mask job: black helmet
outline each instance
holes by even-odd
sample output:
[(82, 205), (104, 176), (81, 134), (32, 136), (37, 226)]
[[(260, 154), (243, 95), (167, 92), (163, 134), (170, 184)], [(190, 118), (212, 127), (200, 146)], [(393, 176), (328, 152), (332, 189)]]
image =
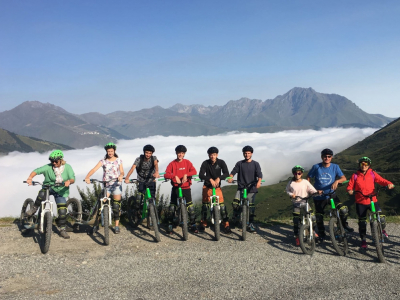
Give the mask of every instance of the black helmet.
[(327, 148), (321, 151), (321, 156), (329, 155), (333, 156), (333, 151), (330, 149)]
[(358, 160), (359, 165), (361, 162), (367, 162), (370, 166), (371, 164), (372, 163), (370, 158), (366, 157), (363, 157)]
[(218, 155), (219, 151), (218, 148), (217, 148), (213, 146), (211, 147), (207, 150), (208, 155), (209, 154), (217, 153)]
[(186, 153), (187, 152), (187, 148), (183, 145), (179, 145), (175, 148), (175, 152), (182, 152)]
[(253, 148), (250, 146), (249, 145), (245, 146), (242, 150), (243, 154), (245, 152), (249, 152), (253, 153)]
[(145, 145), (143, 148), (143, 152), (148, 151), (153, 152), (154, 154), (155, 150), (155, 149), (152, 145), (148, 144), (149, 145)]
[(112, 148), (115, 150), (116, 150), (116, 145), (114, 143), (110, 142), (111, 143), (107, 143), (104, 147), (105, 150)]

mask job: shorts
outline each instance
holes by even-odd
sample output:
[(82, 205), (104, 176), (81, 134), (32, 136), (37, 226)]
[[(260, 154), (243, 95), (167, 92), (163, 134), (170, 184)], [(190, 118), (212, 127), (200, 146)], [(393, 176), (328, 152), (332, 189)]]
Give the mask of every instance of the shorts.
[[(210, 203), (210, 196), (212, 196), (213, 192), (213, 188), (209, 188), (205, 186), (203, 186), (202, 195), (202, 203)], [(220, 197), (219, 198), (219, 202), (222, 203), (224, 202), (223, 194), (221, 188), (216, 188), (216, 196)]]
[(107, 190), (107, 194), (112, 195), (121, 195), (122, 193), (122, 185), (112, 185), (106, 188)]

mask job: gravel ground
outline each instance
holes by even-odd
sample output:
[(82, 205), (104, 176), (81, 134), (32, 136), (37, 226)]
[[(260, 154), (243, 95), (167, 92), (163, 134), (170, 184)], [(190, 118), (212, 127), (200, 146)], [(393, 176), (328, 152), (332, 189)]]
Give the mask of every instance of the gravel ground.
[[(57, 234), (53, 233), (49, 254), (41, 254), (35, 233), (24, 237), (16, 225), (0, 228), (0, 299), (7, 299), (161, 299), (303, 299), (307, 298), (316, 299), (358, 298), (363, 299), (400, 299), (400, 258), (400, 225), (388, 224), (387, 229), (391, 239), (385, 246), (387, 264), (377, 263), (376, 252), (370, 240), (368, 251), (360, 252), (358, 235), (354, 232), (349, 239), (350, 251), (348, 257), (341, 257), (336, 254), (329, 240), (318, 246), (312, 257), (302, 254), (301, 249), (294, 246), (291, 226), (287, 225), (258, 228), (257, 234), (248, 234), (248, 239), (244, 242), (239, 239), (241, 232), (236, 230), (229, 236), (223, 235), (218, 243), (212, 240), (212, 231), (208, 228), (204, 234), (189, 235), (189, 241), (183, 242), (178, 234), (166, 235), (162, 228), (162, 242), (154, 243), (151, 231), (141, 228), (134, 231), (123, 228), (120, 235), (111, 234), (109, 246), (103, 246), (102, 229), (93, 238), (85, 233), (89, 227), (81, 226), (79, 233), (71, 233), (71, 240), (63, 240)], [(355, 229), (357, 223), (350, 223)]]

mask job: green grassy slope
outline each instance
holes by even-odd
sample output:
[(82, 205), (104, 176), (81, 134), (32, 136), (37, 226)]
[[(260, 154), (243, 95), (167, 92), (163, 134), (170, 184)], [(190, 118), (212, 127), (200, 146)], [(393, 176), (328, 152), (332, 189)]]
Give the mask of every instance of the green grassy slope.
[(66, 145), (58, 144), (35, 138), (18, 135), (14, 133), (0, 128), (0, 153), (5, 154), (13, 151), (28, 152), (38, 151), (39, 152), (43, 152), (55, 149), (67, 150), (72, 148)]

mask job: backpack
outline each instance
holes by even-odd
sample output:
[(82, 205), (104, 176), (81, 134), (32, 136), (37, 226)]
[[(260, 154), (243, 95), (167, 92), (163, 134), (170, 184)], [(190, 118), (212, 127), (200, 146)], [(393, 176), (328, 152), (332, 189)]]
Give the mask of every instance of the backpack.
[[(144, 159), (144, 155), (140, 155), (140, 161), (138, 166), (137, 167), (137, 173), (140, 173), (142, 170)], [(149, 169), (153, 169), (154, 167), (154, 158), (152, 155), (150, 159), (151, 163), (151, 168)]]
[[(353, 174), (354, 184), (356, 182), (358, 175), (357, 177), (357, 173), (355, 173)], [(373, 181), (375, 184), (375, 173), (371, 168)]]

